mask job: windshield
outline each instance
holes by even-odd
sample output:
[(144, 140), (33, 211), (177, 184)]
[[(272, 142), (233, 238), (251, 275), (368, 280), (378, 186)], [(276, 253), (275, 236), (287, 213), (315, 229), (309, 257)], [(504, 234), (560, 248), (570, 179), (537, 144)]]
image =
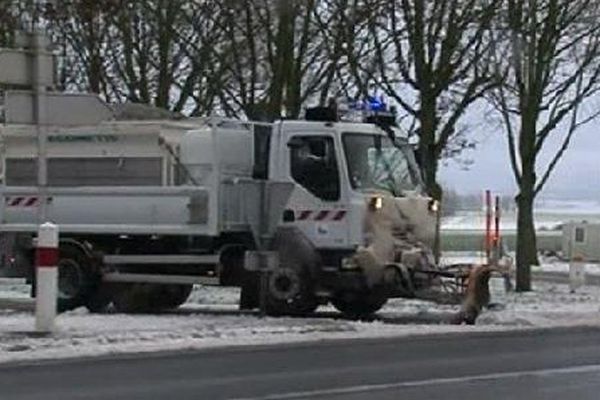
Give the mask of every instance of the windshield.
[(398, 197), (406, 190), (420, 190), (420, 181), (418, 171), (411, 148), (407, 145), (395, 145), (387, 136), (359, 133), (345, 133), (343, 137), (344, 148), (348, 167), (348, 171), (352, 187), (357, 190), (387, 190)]

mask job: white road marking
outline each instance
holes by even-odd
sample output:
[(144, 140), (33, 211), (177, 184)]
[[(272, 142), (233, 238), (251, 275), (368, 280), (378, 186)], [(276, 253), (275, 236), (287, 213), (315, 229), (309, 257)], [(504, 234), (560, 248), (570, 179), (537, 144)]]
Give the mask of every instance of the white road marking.
[(436, 378), (412, 381), (383, 384), (361, 385), (339, 388), (271, 394), (264, 396), (232, 399), (235, 400), (289, 400), (307, 398), (318, 396), (352, 394), (373, 391), (382, 391), (391, 389), (410, 388), (422, 386), (442, 385), (460, 383), (517, 378), (527, 376), (534, 376), (539, 377), (566, 374), (593, 372), (600, 372), (600, 365), (588, 365), (581, 366), (522, 371), (485, 374), (447, 378)]

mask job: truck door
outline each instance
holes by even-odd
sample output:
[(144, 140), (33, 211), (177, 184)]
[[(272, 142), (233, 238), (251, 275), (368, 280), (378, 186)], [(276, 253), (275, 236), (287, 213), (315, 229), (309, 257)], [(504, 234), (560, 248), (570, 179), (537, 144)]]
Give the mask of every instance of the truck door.
[(294, 213), (294, 222), (318, 248), (331, 248), (342, 247), (347, 241), (347, 230), (345, 226), (347, 210), (343, 205), (343, 194), (340, 173), (339, 159), (337, 155), (334, 137), (326, 135), (311, 135), (296, 135), (291, 137), (287, 144), (289, 151), (289, 173), (292, 180), (297, 184), (287, 208)]

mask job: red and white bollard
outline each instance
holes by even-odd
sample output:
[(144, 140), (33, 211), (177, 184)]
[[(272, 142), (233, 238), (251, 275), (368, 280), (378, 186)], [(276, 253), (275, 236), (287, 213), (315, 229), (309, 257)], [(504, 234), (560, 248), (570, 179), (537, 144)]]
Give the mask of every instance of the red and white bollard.
[(486, 263), (489, 264), (491, 263), (492, 237), (492, 208), (491, 191), (486, 189), (485, 194), (485, 241), (484, 246), (485, 244)]
[(49, 222), (40, 225), (38, 233), (36, 256), (36, 319), (35, 326), (37, 332), (52, 332), (54, 329), (54, 323), (57, 311), (58, 271), (58, 261), (59, 257), (58, 242), (58, 226)]

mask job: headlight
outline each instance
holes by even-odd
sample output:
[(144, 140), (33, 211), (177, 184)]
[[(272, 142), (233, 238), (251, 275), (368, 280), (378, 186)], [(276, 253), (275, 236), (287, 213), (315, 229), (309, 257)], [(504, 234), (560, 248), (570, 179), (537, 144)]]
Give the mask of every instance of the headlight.
[(429, 201), (428, 206), (429, 211), (433, 213), (437, 213), (439, 211), (440, 205), (439, 201), (433, 199)]
[(381, 197), (371, 197), (369, 205), (370, 209), (375, 211), (383, 208), (383, 198)]

